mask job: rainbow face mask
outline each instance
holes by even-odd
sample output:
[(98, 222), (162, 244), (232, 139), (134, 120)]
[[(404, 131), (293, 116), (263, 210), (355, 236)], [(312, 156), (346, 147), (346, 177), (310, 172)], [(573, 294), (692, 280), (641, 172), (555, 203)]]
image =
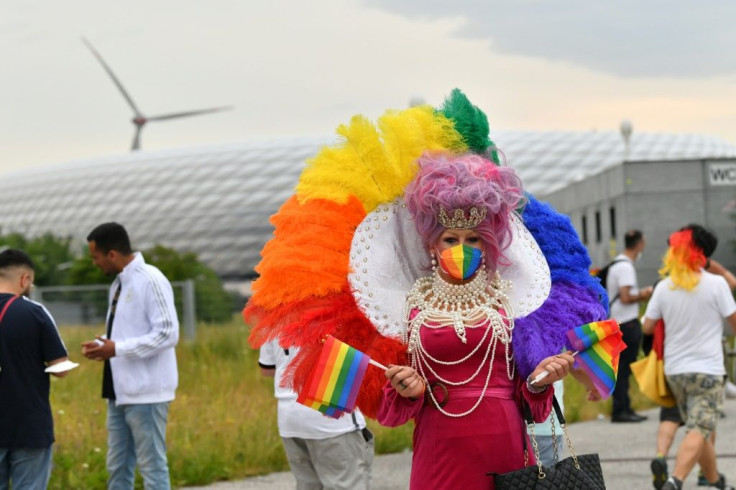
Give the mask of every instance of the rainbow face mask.
[(443, 250), (439, 256), (439, 264), (443, 271), (457, 279), (464, 280), (473, 276), (481, 265), (483, 254), (481, 250), (462, 244)]

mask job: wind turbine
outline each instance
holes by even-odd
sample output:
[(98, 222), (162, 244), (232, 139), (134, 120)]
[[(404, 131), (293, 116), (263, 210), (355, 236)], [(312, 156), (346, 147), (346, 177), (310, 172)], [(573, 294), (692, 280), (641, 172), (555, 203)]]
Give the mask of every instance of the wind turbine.
[(147, 117), (139, 110), (135, 103), (114, 73), (94, 47), (84, 36), (82, 40), (99, 62), (112, 80), (133, 111), (134, 115), (132, 122), (135, 127), (135, 131), (132, 143), (131, 150), (135, 151), (140, 149), (140, 135), (142, 130), (146, 123), (154, 121), (160, 121), (205, 114), (223, 111), (232, 109), (232, 106), (219, 107), (160, 115)]

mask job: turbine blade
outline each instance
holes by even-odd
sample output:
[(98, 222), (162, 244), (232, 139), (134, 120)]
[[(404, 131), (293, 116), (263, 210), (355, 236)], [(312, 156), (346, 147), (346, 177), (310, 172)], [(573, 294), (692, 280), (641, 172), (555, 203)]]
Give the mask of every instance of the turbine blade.
[(198, 110), (167, 114), (149, 117), (146, 117), (147, 121), (158, 121), (199, 115), (230, 110), (234, 108), (231, 106), (227, 106), (225, 107), (221, 107)]
[(122, 84), (108, 65), (90, 42), (86, 38), (82, 37), (83, 42), (96, 58), (108, 74), (130, 106), (134, 112), (136, 116), (141, 116), (142, 114)]
[(140, 135), (142, 128), (142, 126), (136, 126), (135, 132), (131, 148), (131, 151), (136, 151), (140, 149)]

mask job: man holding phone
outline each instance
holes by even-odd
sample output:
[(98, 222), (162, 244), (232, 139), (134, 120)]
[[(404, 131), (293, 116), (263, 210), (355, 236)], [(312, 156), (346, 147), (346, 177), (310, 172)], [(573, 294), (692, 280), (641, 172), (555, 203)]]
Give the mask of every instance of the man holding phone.
[(107, 320), (107, 335), (82, 343), (82, 352), (87, 358), (104, 362), (102, 396), (108, 400), (107, 426), (108, 432), (107, 468), (109, 474), (108, 489), (133, 490), (136, 461), (147, 490), (170, 489), (170, 482), (165, 441), (169, 403), (174, 399), (178, 378), (175, 350), (179, 335), (179, 326), (171, 284), (158, 268), (146, 263), (140, 251), (133, 253), (125, 227), (116, 223), (105, 223), (93, 229), (87, 238), (93, 263), (106, 274), (116, 275), (110, 290)]
[(62, 363), (72, 366), (77, 365), (68, 362), (66, 349), (51, 316), (43, 306), (28, 299), (34, 281), (34, 266), (29, 256), (19, 249), (6, 249), (0, 253), (0, 488), (8, 488), (10, 482), (15, 489), (38, 489), (47, 487), (51, 471), (52, 447), (54, 440), (53, 420), (49, 399), (50, 385), (49, 372), (58, 377), (64, 377), (70, 368), (62, 367)]

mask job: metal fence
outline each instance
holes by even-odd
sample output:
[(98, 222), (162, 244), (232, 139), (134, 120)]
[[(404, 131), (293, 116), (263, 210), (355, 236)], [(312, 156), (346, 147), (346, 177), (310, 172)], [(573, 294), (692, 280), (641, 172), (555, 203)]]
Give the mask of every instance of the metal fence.
[[(104, 326), (108, 304), (109, 284), (97, 284), (96, 285), (56, 286), (37, 287), (32, 290), (31, 298), (43, 304), (50, 312), (58, 325), (75, 325)], [(187, 340), (194, 340), (196, 330), (196, 315), (195, 284), (192, 280), (171, 283), (173, 289), (175, 303), (183, 336)]]

